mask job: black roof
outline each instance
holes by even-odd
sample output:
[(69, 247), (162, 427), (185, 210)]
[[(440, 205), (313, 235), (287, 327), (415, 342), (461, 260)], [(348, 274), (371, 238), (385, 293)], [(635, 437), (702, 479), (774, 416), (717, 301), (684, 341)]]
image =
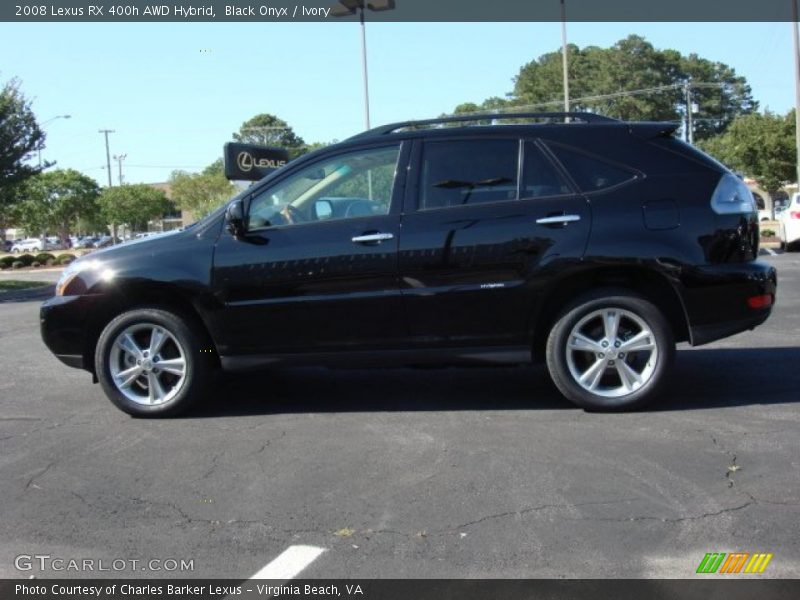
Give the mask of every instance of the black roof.
[(622, 121), (601, 115), (584, 112), (517, 112), (515, 113), (484, 113), (457, 115), (432, 119), (403, 121), (376, 127), (351, 137), (347, 141), (387, 135), (403, 130), (436, 129), (436, 125), (444, 125), (450, 123), (468, 123), (478, 121), (489, 121), (494, 125), (496, 121), (518, 119), (560, 119), (570, 123), (576, 122), (587, 123), (608, 123), (621, 124)]

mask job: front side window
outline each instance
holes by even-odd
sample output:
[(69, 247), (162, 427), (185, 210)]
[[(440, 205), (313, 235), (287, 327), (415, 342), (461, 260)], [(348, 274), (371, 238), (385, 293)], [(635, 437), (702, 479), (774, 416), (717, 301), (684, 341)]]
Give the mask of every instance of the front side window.
[(510, 139), (485, 139), (481, 140), (460, 140), (436, 142), (428, 142), (424, 145), (422, 159), (420, 209), (442, 208), (517, 199), (517, 182), (519, 141)]
[(260, 193), (251, 200), (248, 218), (248, 229), (257, 229), (272, 226), (388, 214), (391, 202), (400, 147), (399, 143), (394, 145), (346, 153), (312, 164)]

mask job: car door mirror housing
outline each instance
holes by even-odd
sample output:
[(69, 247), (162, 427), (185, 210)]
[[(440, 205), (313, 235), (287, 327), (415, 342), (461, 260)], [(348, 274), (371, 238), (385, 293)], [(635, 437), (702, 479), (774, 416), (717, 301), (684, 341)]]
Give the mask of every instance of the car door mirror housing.
[(324, 199), (315, 201), (314, 208), (315, 218), (318, 220), (330, 220), (333, 216), (333, 206), (330, 200)]
[(241, 237), (245, 235), (247, 230), (245, 219), (244, 208), (241, 200), (236, 200), (229, 205), (226, 210), (226, 226), (228, 231), (235, 237)]

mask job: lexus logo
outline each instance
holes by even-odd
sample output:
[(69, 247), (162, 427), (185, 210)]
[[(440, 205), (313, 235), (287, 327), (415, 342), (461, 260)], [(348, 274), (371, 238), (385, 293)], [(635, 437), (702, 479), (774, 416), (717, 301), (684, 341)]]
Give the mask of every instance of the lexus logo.
[(259, 168), (269, 168), (276, 169), (286, 164), (286, 160), (279, 160), (263, 158), (256, 160), (248, 151), (242, 151), (237, 156), (237, 167), (243, 172), (250, 172), (254, 167)]

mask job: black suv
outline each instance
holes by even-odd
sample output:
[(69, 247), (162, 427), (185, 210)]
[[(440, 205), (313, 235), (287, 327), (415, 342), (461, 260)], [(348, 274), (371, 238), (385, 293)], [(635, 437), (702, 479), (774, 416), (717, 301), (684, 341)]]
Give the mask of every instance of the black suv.
[(590, 113), (475, 115), (382, 126), (297, 159), (232, 199), (227, 205), (182, 231), (96, 252), (69, 265), (40, 314), (44, 342), (65, 364), (91, 371), (118, 408), (137, 416), (158, 416), (182, 412), (206, 390), (212, 372), (285, 365), (398, 366), (429, 364), (517, 364), (545, 360), (555, 385), (570, 400), (589, 410), (634, 409), (652, 398), (667, 380), (677, 341), (702, 344), (758, 326), (769, 316), (776, 292), (776, 270), (755, 260), (758, 252), (758, 222), (753, 197), (741, 180), (713, 159), (673, 137), (675, 124), (621, 122)]

